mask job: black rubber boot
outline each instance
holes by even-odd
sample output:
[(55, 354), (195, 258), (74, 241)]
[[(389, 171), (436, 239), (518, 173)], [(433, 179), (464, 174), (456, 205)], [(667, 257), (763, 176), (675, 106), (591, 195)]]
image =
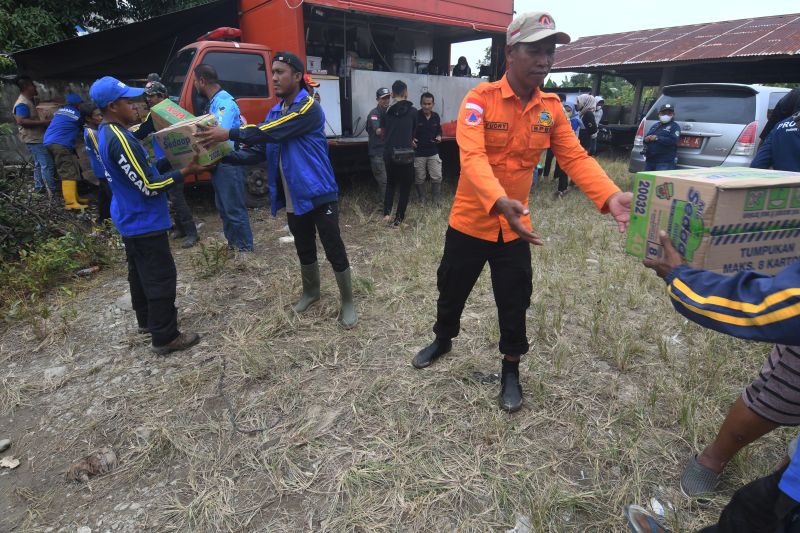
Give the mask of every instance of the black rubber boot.
[(415, 368), (420, 369), (430, 366), (433, 362), (441, 356), (450, 352), (452, 348), (452, 342), (448, 339), (442, 339), (437, 337), (430, 345), (420, 350), (412, 360), (412, 364)]
[(441, 183), (434, 182), (432, 185), (432, 200), (434, 204), (437, 208), (441, 207)]
[(519, 382), (519, 362), (513, 362), (503, 359), (502, 364), (501, 390), (498, 398), (498, 402), (501, 409), (510, 413), (518, 411), (523, 405), (523, 394), (521, 386)]
[(424, 202), (425, 196), (425, 189), (424, 184), (415, 184), (415, 188), (418, 196), (418, 200), (421, 202)]

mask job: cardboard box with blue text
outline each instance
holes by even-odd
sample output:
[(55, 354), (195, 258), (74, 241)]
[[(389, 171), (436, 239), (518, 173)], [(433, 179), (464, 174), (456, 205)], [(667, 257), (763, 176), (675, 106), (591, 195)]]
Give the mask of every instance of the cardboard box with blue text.
[(726, 274), (747, 270), (775, 274), (800, 257), (800, 173), (755, 169), (743, 167), (714, 167), (710, 168), (637, 173), (634, 181), (631, 217), (625, 248), (626, 252), (641, 259), (663, 256), (663, 250), (658, 237), (660, 229), (666, 231), (677, 249), (691, 266)]
[(182, 121), (160, 130), (153, 134), (157, 143), (174, 169), (179, 169), (188, 165), (196, 155), (200, 165), (206, 166), (214, 164), (232, 151), (232, 144), (226, 141), (210, 147), (204, 147), (199, 144), (194, 137), (194, 133), (198, 131), (198, 125), (213, 126), (217, 124), (214, 116), (210, 114)]

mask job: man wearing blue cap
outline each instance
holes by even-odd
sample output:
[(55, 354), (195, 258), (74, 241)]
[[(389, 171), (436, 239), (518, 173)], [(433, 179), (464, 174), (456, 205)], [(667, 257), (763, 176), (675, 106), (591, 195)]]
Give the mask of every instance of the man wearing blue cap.
[(70, 92), (66, 96), (66, 103), (57, 110), (43, 137), (43, 142), (54, 161), (57, 174), (62, 184), (62, 192), (66, 209), (70, 210), (74, 209), (83, 210), (89, 201), (77, 196), (77, 181), (81, 179), (80, 169), (75, 151), (75, 144), (78, 137), (83, 132), (84, 118), (78, 106), (83, 102), (79, 95)]
[(320, 298), (320, 273), (317, 258), (317, 233), (334, 272), (341, 298), (339, 321), (346, 329), (356, 325), (357, 319), (352, 292), (351, 272), (345, 246), (341, 237), (338, 219), (338, 188), (328, 155), (324, 113), (319, 103), (308, 93), (304, 80), (305, 69), (303, 61), (294, 54), (287, 52), (277, 52), (274, 57), (272, 68), (272, 78), (275, 95), (282, 99), (269, 112), (263, 124), (228, 129), (218, 126), (194, 133), (205, 144), (213, 144), (229, 140), (247, 145), (247, 149), (237, 151), (225, 158), (224, 162), (243, 165), (252, 165), (266, 160), (270, 186), (272, 214), (284, 208), (300, 262), (303, 294), (293, 308), (298, 313), (304, 312)]
[(161, 173), (165, 160), (151, 164), (145, 149), (127, 128), (137, 122), (137, 113), (128, 99), (142, 95), (143, 89), (132, 88), (112, 77), (107, 76), (94, 82), (90, 89), (90, 96), (102, 111), (104, 119), (98, 130), (98, 150), (112, 190), (111, 218), (122, 236), (126, 252), (131, 299), (141, 333), (150, 333), (152, 338), (152, 351), (159, 355), (188, 348), (200, 341), (197, 333), (179, 333), (177, 326), (177, 312), (174, 304), (176, 295), (176, 268), (170, 250), (167, 232), (171, 228), (166, 192), (174, 184), (182, 186), (184, 176), (205, 171), (195, 160), (183, 169)]

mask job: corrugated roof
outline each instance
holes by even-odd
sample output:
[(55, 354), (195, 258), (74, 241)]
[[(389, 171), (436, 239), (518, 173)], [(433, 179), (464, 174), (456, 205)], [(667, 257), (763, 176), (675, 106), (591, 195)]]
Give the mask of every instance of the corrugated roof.
[(572, 43), (557, 48), (554, 71), (601, 66), (614, 66), (655, 63), (715, 60), (755, 56), (800, 55), (800, 14), (781, 15), (638, 31), (580, 38)]

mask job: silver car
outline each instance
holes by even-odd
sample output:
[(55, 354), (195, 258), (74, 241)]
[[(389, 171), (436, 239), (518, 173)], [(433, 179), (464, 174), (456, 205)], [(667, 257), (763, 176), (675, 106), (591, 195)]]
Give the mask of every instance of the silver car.
[(758, 147), (760, 133), (777, 103), (790, 89), (753, 85), (717, 83), (671, 85), (664, 87), (661, 95), (641, 122), (637, 131), (629, 162), (629, 172), (638, 172), (644, 170), (643, 138), (658, 119), (658, 111), (662, 105), (669, 103), (675, 107), (675, 120), (682, 128), (677, 150), (677, 168), (692, 168), (722, 166), (749, 166)]

